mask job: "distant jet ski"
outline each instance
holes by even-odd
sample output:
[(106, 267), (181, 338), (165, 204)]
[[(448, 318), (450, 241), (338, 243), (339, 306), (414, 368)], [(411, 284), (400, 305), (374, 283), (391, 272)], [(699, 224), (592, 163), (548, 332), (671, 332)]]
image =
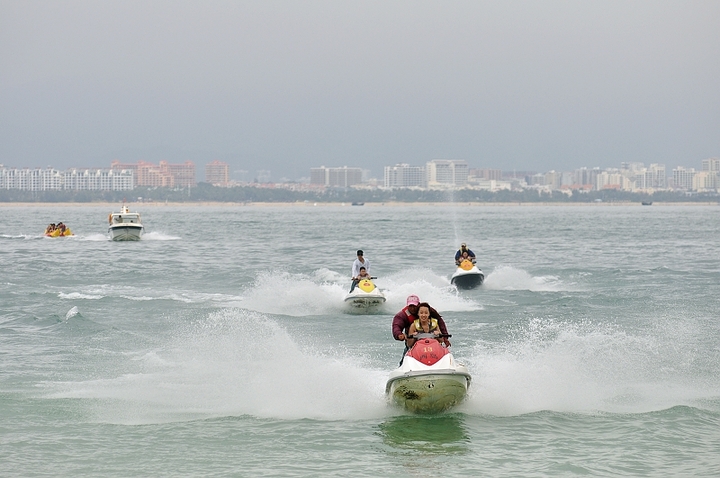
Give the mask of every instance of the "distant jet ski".
[(471, 376), (466, 367), (455, 361), (453, 356), (447, 348), (443, 347), (433, 334), (417, 334), (416, 342), (406, 355), (401, 366), (390, 373), (386, 386), (386, 395), (389, 401), (414, 413), (440, 413), (458, 404), (464, 400), (471, 382)]
[(485, 276), (481, 270), (470, 260), (465, 260), (461, 262), (456, 271), (451, 277), (451, 284), (455, 285), (458, 289), (473, 289), (483, 284)]
[(351, 293), (348, 293), (344, 299), (344, 303), (349, 306), (352, 312), (361, 313), (368, 313), (376, 311), (383, 305), (386, 300), (384, 295), (375, 285), (372, 280), (374, 278), (369, 278), (361, 279)]

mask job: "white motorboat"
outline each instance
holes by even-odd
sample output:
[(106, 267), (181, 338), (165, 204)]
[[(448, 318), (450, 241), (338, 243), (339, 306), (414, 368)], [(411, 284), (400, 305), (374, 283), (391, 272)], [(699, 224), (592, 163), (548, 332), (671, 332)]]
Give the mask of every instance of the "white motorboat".
[(472, 289), (483, 284), (485, 276), (481, 270), (470, 260), (465, 260), (461, 262), (456, 271), (451, 277), (451, 284), (455, 285), (458, 289)]
[(347, 306), (349, 306), (352, 312), (361, 313), (368, 313), (376, 311), (385, 303), (386, 299), (383, 293), (376, 287), (371, 278), (361, 279), (353, 290), (345, 296), (344, 301)]
[(111, 240), (116, 241), (136, 241), (140, 240), (144, 230), (139, 213), (135, 212), (130, 212), (129, 208), (124, 203), (119, 213), (111, 213), (108, 217), (109, 226), (108, 230)]
[(457, 363), (448, 349), (442, 346), (433, 334), (417, 334), (418, 339), (405, 356), (401, 366), (390, 373), (386, 386), (386, 395), (390, 401), (414, 413), (438, 413), (446, 410), (458, 404), (464, 400), (471, 382), (471, 375), (463, 364)]

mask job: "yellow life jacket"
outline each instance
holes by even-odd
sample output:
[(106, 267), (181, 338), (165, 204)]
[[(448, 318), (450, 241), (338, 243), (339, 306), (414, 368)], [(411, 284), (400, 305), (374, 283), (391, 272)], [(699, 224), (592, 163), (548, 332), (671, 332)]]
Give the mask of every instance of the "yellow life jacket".
[[(429, 322), (429, 331), (427, 332), (431, 332), (438, 328), (438, 323), (436, 319), (432, 318), (431, 318)], [(425, 333), (420, 322), (420, 319), (416, 319), (414, 322), (414, 325), (417, 333)]]

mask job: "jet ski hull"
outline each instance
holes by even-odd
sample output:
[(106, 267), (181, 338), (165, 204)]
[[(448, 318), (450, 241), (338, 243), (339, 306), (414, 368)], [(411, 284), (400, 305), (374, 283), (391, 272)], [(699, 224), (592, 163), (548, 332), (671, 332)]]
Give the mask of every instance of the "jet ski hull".
[(478, 287), (483, 284), (485, 277), (481, 270), (475, 267), (469, 270), (465, 270), (458, 268), (451, 278), (451, 284), (455, 285), (459, 289), (472, 289)]
[(369, 311), (377, 310), (385, 303), (386, 299), (383, 295), (377, 294), (367, 294), (364, 293), (360, 294), (348, 294), (344, 301), (346, 305), (356, 312)]
[(405, 356), (402, 363), (397, 369), (390, 373), (386, 386), (386, 394), (389, 400), (409, 411), (416, 413), (437, 413), (442, 412), (456, 405), (465, 399), (471, 381), (471, 377), (466, 367), (455, 361), (453, 356), (447, 348), (441, 346), (437, 339), (430, 334), (418, 334), (418, 339)]
[(465, 399), (471, 378), (467, 371), (449, 371), (421, 372), (416, 374), (396, 377), (389, 380), (386, 387), (386, 393), (392, 402), (410, 412), (424, 414), (440, 413), (456, 405)]
[(383, 305), (386, 300), (384, 295), (374, 284), (371, 279), (362, 279), (357, 285), (352, 292), (347, 294), (344, 300), (345, 304), (350, 308), (351, 312), (358, 313), (370, 313), (378, 310)]

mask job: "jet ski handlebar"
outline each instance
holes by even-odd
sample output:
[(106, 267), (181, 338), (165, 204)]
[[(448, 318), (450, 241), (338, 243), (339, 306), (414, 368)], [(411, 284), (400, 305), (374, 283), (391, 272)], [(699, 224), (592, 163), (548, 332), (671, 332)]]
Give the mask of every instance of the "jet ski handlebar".
[(452, 337), (452, 334), (442, 334), (436, 335), (432, 333), (418, 333), (414, 335), (407, 335), (406, 337), (411, 339), (432, 338), (448, 338)]

